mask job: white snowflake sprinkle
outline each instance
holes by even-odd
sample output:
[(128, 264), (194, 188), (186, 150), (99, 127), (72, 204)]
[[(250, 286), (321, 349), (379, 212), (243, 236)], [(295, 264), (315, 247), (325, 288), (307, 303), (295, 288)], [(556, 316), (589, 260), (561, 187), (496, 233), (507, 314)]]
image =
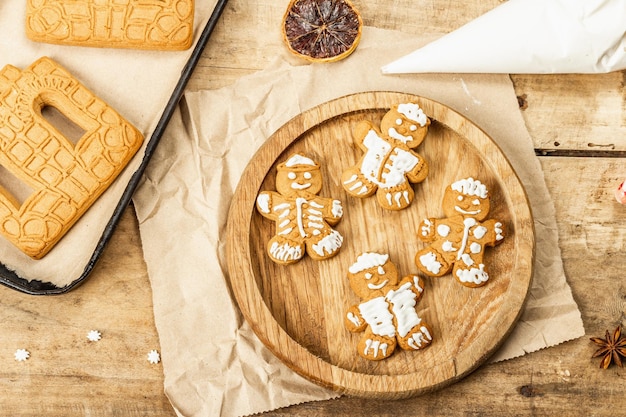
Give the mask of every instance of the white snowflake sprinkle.
[(147, 360), (152, 364), (158, 364), (160, 361), (160, 355), (157, 350), (152, 350), (148, 353), (147, 358)]
[(30, 353), (27, 350), (23, 349), (17, 349), (14, 355), (16, 361), (20, 362), (25, 361), (30, 357)]
[(95, 342), (99, 341), (101, 338), (101, 334), (99, 331), (95, 330), (92, 330), (88, 332), (87, 337), (89, 341)]

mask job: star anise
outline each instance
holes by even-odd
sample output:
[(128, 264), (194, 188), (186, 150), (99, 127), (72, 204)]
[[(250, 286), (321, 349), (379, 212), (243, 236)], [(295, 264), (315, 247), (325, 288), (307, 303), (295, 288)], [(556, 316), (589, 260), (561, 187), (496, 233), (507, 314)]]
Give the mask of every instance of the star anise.
[(608, 369), (613, 360), (619, 367), (623, 367), (622, 358), (626, 358), (626, 338), (622, 338), (621, 333), (621, 328), (619, 325), (611, 335), (607, 329), (605, 339), (595, 337), (591, 337), (590, 340), (600, 347), (593, 355), (592, 358), (603, 356), (602, 360), (600, 363), (600, 368)]

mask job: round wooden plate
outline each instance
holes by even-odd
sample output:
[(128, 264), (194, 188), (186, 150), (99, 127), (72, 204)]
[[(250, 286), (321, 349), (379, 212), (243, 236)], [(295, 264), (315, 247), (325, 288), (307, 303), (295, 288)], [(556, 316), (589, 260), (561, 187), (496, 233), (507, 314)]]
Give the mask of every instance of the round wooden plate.
[[(531, 212), (523, 186), (498, 146), (478, 127), (458, 113), (441, 104), (425, 98), (394, 92), (370, 92), (343, 97), (323, 104), (299, 115), (280, 128), (260, 149), (245, 169), (232, 201), (228, 222), (228, 266), (231, 285), (241, 311), (263, 343), (288, 366), (308, 379), (349, 395), (389, 399), (402, 398), (433, 390), (460, 379), (486, 360), (507, 336), (519, 316), (531, 284), (534, 254), (534, 232)], [(348, 307), (360, 301), (348, 284), (347, 270), (360, 253), (367, 251), (388, 253), (402, 276), (418, 273), (414, 260), (416, 252), (426, 245), (417, 238), (417, 225), (425, 217), (444, 217), (441, 206), (444, 188), (456, 180), (472, 176), (487, 185), (492, 205), (489, 217), (504, 222), (508, 235), (498, 247), (486, 249), (485, 262), (490, 270), (490, 280), (485, 286), (473, 289), (462, 286), (450, 274), (440, 278), (425, 277), (425, 294), (417, 306), (418, 314), (432, 326), (434, 341), (427, 349), (419, 351), (396, 350), (392, 356), (382, 361), (372, 362), (357, 356), (356, 347), (361, 335), (347, 332), (342, 321)], [(344, 236), (344, 244), (338, 255), (325, 261), (315, 261), (306, 256), (296, 264), (286, 266), (273, 263), (266, 254), (266, 245), (275, 232), (275, 224), (256, 212), (255, 199), (261, 190), (275, 190), (275, 167), (294, 152), (302, 152), (321, 164), (324, 186), (319, 195), (343, 201), (344, 217), (335, 228)], [(349, 197), (340, 184), (341, 171), (355, 164), (362, 154), (353, 141), (351, 130), (360, 120), (371, 120), (376, 126), (392, 104), (416, 101), (432, 121), (428, 136), (416, 150), (429, 164), (429, 175), (425, 181), (414, 185), (415, 199), (409, 208), (397, 212), (380, 209), (374, 196), (364, 199)]]

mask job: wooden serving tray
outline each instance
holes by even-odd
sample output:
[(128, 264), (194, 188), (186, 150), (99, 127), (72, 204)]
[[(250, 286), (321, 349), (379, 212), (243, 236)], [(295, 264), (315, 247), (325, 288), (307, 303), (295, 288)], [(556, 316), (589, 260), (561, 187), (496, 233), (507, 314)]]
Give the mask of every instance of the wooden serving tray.
[[(231, 286), (241, 311), (263, 343), (289, 367), (310, 380), (349, 395), (389, 399), (407, 397), (436, 389), (460, 379), (481, 364), (497, 349), (513, 327), (521, 311), (531, 284), (534, 254), (534, 230), (530, 208), (522, 185), (503, 153), (490, 137), (460, 114), (441, 104), (425, 98), (394, 92), (370, 92), (343, 97), (323, 104), (299, 115), (283, 126), (263, 145), (246, 168), (233, 198), (228, 221), (228, 263)], [(367, 251), (388, 253), (402, 276), (419, 272), (414, 263), (415, 253), (426, 244), (417, 239), (417, 225), (425, 217), (444, 217), (441, 204), (444, 187), (470, 175), (487, 185), (492, 205), (489, 217), (503, 221), (508, 235), (498, 247), (486, 249), (485, 262), (490, 270), (490, 281), (483, 287), (473, 289), (462, 286), (450, 274), (440, 278), (426, 278), (424, 296), (417, 306), (418, 313), (433, 329), (434, 342), (427, 349), (420, 351), (396, 350), (392, 357), (373, 363), (358, 356), (356, 346), (362, 334), (353, 334), (344, 329), (343, 318), (348, 308), (360, 301), (348, 285), (347, 270), (360, 253)], [(272, 263), (266, 252), (266, 245), (275, 232), (275, 224), (256, 213), (255, 200), (261, 190), (275, 190), (276, 166), (298, 150), (321, 164), (324, 186), (319, 195), (343, 201), (344, 217), (335, 228), (344, 236), (344, 244), (338, 255), (326, 261), (314, 261), (307, 255), (296, 264), (285, 266)], [(432, 121), (428, 136), (416, 150), (429, 164), (429, 175), (424, 182), (414, 185), (415, 199), (407, 209), (398, 212), (380, 209), (374, 196), (364, 199), (351, 198), (341, 187), (341, 171), (355, 164), (362, 153), (353, 142), (351, 130), (360, 120), (370, 120), (376, 125), (393, 104), (415, 100)]]

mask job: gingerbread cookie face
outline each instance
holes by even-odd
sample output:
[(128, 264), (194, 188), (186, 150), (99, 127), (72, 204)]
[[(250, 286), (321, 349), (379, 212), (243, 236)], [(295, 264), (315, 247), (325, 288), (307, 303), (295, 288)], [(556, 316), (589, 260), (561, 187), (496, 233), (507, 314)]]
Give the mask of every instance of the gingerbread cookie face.
[[(20, 205), (12, 195), (0, 186), (0, 233), (26, 254), (35, 259), (43, 257), (61, 238), (117, 177), (139, 148), (143, 140), (142, 134), (113, 109), (93, 94), (69, 73), (49, 58), (43, 57), (23, 71), (7, 64), (0, 72), (0, 165), (32, 188), (34, 192)], [(53, 107), (86, 131), (75, 145), (45, 119), (41, 112), (44, 105)]]
[(192, 45), (193, 35), (194, 0), (27, 0), (25, 32), (29, 39), (39, 42), (79, 46), (160, 50), (186, 50)]
[(424, 291), (424, 281), (415, 274), (399, 279), (398, 269), (390, 260), (387, 254), (368, 252), (360, 255), (355, 263), (349, 267), (348, 277), (352, 289), (362, 299), (360, 303), (349, 308), (344, 317), (344, 324), (349, 331), (363, 334), (357, 346), (357, 351), (360, 356), (369, 360), (382, 360), (392, 355), (398, 345), (405, 350), (420, 350), (430, 345), (432, 341), (432, 331), (428, 324), (419, 316), (415, 308)]
[(340, 200), (318, 196), (323, 184), (320, 167), (316, 162), (301, 154), (293, 154), (283, 163), (277, 166), (276, 186), (277, 192), (267, 191), (260, 192), (255, 203), (259, 214), (276, 222), (276, 235), (267, 243), (268, 256), (275, 262), (281, 264), (289, 264), (297, 262), (307, 253), (315, 260), (324, 260), (336, 255), (342, 246), (343, 236), (331, 227), (338, 223), (343, 215), (343, 208)]
[(430, 276), (437, 277), (445, 275), (452, 270), (452, 275), (462, 284), (469, 287), (477, 287), (485, 285), (489, 279), (488, 269), (483, 262), (485, 247), (498, 245), (504, 238), (505, 233), (503, 224), (495, 219), (483, 220), (489, 215), (490, 203), (487, 188), (481, 182), (470, 177), (455, 182), (446, 188), (442, 205), (446, 218), (440, 219), (429, 218), (421, 221), (418, 231), (418, 238), (431, 244), (417, 253), (415, 258), (415, 262), (420, 271)]
[(400, 210), (409, 206), (415, 196), (411, 183), (423, 182), (428, 173), (428, 166), (423, 157), (413, 150), (426, 138), (431, 121), (416, 103), (404, 103), (395, 106), (386, 113), (380, 123), (380, 130), (367, 121), (361, 123), (354, 129), (354, 140), (364, 152), (357, 165), (342, 172), (342, 186), (352, 197), (365, 198), (376, 193), (377, 200), (381, 207), (391, 210)]

